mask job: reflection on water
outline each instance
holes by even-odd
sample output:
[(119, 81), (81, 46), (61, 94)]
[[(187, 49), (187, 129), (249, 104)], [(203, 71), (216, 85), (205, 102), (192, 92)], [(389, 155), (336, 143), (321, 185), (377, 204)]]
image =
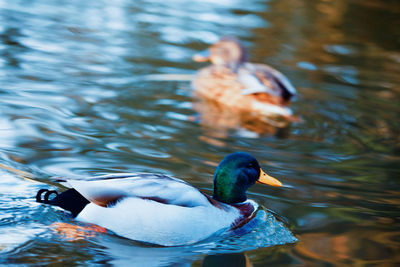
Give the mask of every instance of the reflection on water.
[(243, 253), (231, 253), (229, 254), (208, 255), (204, 258), (202, 262), (202, 266), (205, 267), (230, 266), (243, 267), (248, 267), (252, 266), (252, 265), (248, 257)]
[(232, 131), (236, 131), (236, 134), (241, 136), (257, 138), (261, 135), (274, 135), (283, 138), (287, 137), (288, 133), (289, 121), (284, 119), (278, 119), (260, 116), (242, 112), (234, 108), (219, 104), (218, 102), (213, 101), (209, 101), (205, 99), (199, 99), (193, 103), (193, 109), (199, 113), (198, 118), (199, 123), (203, 126), (207, 136), (222, 138), (229, 136)]
[[(253, 265), (381, 265), (394, 266), (400, 261), (399, 206), (399, 113), (400, 56), (399, 43), (400, 7), (397, 1), (317, 0), (246, 1), (196, 1), (191, 4), (180, 0), (168, 1), (149, 0), (137, 1), (62, 1), (0, 1), (0, 164), (33, 173), (35, 180), (50, 183), (50, 176), (66, 176), (73, 177), (112, 172), (159, 172), (182, 178), (205, 190), (211, 189), (211, 176), (217, 162), (227, 154), (240, 150), (250, 152), (275, 176), (284, 182), (287, 187), (276, 189), (254, 186), (248, 194), (252, 199), (286, 217), (300, 241), (294, 245), (249, 248), (245, 255)], [(192, 55), (214, 43), (222, 35), (237, 36), (251, 52), (252, 61), (269, 64), (287, 75), (299, 91), (299, 97), (291, 107), (303, 120), (288, 127), (259, 123), (249, 119), (242, 120), (200, 102), (192, 96), (190, 82), (183, 78), (194, 74), (202, 66), (191, 62)], [(0, 212), (1, 263), (51, 264), (126, 263), (127, 254), (137, 255), (137, 263), (144, 262), (163, 250), (123, 243), (124, 249), (118, 248), (122, 240), (102, 234), (74, 242), (61, 242), (48, 226), (55, 222), (74, 223), (65, 219), (62, 213), (32, 202), (37, 185), (1, 171), (0, 195), (2, 208)], [(177, 257), (160, 256), (154, 266), (183, 265), (201, 265), (207, 255), (215, 255), (214, 250), (197, 250), (194, 254), (175, 248), (165, 253)], [(177, 75), (162, 80), (155, 75)]]

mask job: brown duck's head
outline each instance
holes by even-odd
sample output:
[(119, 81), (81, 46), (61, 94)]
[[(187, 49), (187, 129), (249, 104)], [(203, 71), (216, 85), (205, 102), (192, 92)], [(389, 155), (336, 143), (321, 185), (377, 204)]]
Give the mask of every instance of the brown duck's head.
[(247, 54), (245, 49), (240, 43), (237, 39), (230, 37), (222, 37), (218, 42), (214, 44), (207, 50), (199, 53), (193, 56), (193, 60), (197, 62), (201, 62), (210, 61), (213, 65), (225, 66), (230, 68), (235, 69), (241, 64), (247, 61)]

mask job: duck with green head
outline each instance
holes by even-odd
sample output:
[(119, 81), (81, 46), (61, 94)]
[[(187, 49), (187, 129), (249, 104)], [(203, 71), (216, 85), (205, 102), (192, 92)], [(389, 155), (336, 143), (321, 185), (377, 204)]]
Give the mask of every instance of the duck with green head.
[(206, 51), (197, 54), (193, 56), (193, 60), (199, 62), (211, 61), (210, 65), (199, 70), (192, 83), (196, 95), (225, 105), (236, 110), (248, 113), (253, 113), (262, 116), (278, 116), (289, 117), (293, 114), (289, 107), (290, 102), (296, 94), (296, 89), (286, 77), (286, 76), (274, 68), (268, 65), (248, 62), (246, 50), (237, 39), (230, 37), (223, 37)]
[(238, 152), (227, 156), (220, 162), (214, 174), (214, 191), (213, 196), (208, 196), (184, 181), (164, 175), (144, 173), (113, 174), (80, 180), (65, 180), (72, 188), (50, 199), (50, 195), (56, 191), (40, 190), (36, 198), (38, 202), (58, 206), (67, 210), (79, 221), (96, 224), (112, 231), (120, 236), (139, 241), (166, 246), (174, 246), (191, 244), (203, 240), (221, 230), (235, 229), (251, 219), (258, 207), (257, 203), (246, 198), (246, 190), (256, 182), (276, 186), (283, 186), (279, 181), (263, 172), (255, 158), (248, 153)]
[(247, 200), (246, 192), (249, 187), (257, 182), (275, 186), (282, 186), (282, 184), (276, 179), (268, 175), (261, 169), (257, 160), (249, 154), (241, 152), (238, 152), (227, 156), (222, 160), (216, 169), (214, 176), (214, 193), (213, 198), (218, 201), (228, 204), (242, 203)]

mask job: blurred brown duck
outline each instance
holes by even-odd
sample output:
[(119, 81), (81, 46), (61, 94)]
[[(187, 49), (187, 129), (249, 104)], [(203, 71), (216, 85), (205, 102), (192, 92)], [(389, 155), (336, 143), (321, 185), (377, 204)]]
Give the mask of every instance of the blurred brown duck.
[(196, 94), (202, 97), (222, 103), (230, 107), (238, 110), (256, 115), (269, 116), (277, 116), (290, 117), (293, 113), (288, 106), (290, 101), (296, 94), (296, 89), (284, 75), (275, 69), (267, 65), (247, 62), (247, 54), (245, 49), (236, 39), (229, 37), (224, 37), (204, 52), (195, 55), (192, 59), (198, 62), (210, 61), (213, 64), (200, 70), (193, 81), (193, 86)]

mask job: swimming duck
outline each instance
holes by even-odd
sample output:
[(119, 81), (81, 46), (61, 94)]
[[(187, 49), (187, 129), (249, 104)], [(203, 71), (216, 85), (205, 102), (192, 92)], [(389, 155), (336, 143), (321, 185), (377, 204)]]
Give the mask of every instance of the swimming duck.
[(247, 53), (243, 46), (234, 38), (228, 37), (224, 37), (204, 52), (194, 55), (193, 60), (200, 62), (211, 61), (211, 65), (200, 70), (197, 74), (192, 84), (197, 95), (213, 100), (246, 112), (268, 116), (279, 115), (277, 116), (289, 117), (292, 113), (288, 106), (290, 101), (296, 94), (296, 90), (290, 82), (282, 73), (267, 65), (247, 62)]
[[(227, 156), (219, 163), (214, 174), (213, 189), (213, 196), (208, 196), (182, 180), (159, 174), (142, 173), (136, 174), (115, 174), (96, 177), (84, 180), (70, 180), (66, 181), (72, 188), (59, 194), (55, 191), (44, 189), (39, 190), (36, 197), (37, 202), (58, 206), (68, 211), (79, 221), (95, 224), (105, 228), (123, 237), (138, 241), (165, 246), (174, 246), (190, 244), (203, 240), (221, 230), (236, 230), (252, 219), (258, 207), (257, 203), (246, 198), (246, 190), (256, 182), (278, 187), (282, 185), (278, 180), (266, 174), (260, 167), (256, 159), (248, 153), (238, 152)], [(56, 195), (53, 199), (52, 194)]]

